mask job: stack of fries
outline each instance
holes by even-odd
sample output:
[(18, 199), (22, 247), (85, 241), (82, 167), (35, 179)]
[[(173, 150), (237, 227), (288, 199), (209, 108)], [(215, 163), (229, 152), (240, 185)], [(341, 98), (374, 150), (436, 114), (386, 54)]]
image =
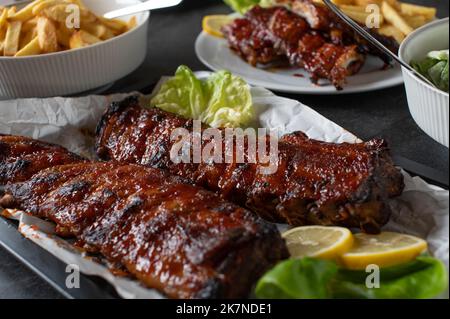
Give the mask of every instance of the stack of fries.
[[(36, 0), (19, 10), (15, 7), (4, 8), (0, 7), (0, 56), (14, 57), (36, 55), (79, 48), (115, 37), (135, 27), (137, 23), (134, 16), (128, 23), (117, 19), (112, 20), (97, 16), (88, 10), (81, 0)], [(76, 17), (79, 17), (79, 24), (74, 23)], [(74, 14), (75, 8), (79, 14)]]
[[(368, 19), (372, 13), (367, 5), (376, 4), (379, 10), (379, 17), (380, 27), (376, 30), (382, 35), (394, 37), (398, 43), (402, 42), (406, 36), (416, 29), (435, 19), (436, 17), (436, 8), (420, 6), (412, 4), (401, 2), (397, 0), (333, 0), (334, 3), (338, 5), (343, 12), (356, 21), (364, 25), (366, 25)], [(313, 0), (320, 3), (323, 0)]]

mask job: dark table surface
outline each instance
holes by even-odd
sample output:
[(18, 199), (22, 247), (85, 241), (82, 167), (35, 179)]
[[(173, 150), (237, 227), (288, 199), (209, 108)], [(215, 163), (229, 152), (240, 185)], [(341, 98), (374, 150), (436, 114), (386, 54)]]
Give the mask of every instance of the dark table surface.
[[(395, 154), (419, 163), (436, 170), (447, 176), (449, 175), (449, 150), (426, 135), (415, 123), (411, 117), (408, 108), (404, 87), (398, 86), (393, 88), (368, 93), (336, 96), (316, 96), (279, 94), (301, 101), (325, 116), (363, 139), (379, 136), (386, 138)], [(140, 68), (125, 78), (116, 82), (109, 92), (125, 92), (149, 88), (163, 75), (171, 75), (180, 64), (186, 64), (194, 70), (203, 70), (207, 68), (195, 57), (194, 42), (201, 29), (201, 21), (203, 16), (210, 14), (227, 13), (231, 11), (221, 1), (207, 0), (185, 0), (184, 4), (177, 8), (152, 13), (149, 34), (148, 56)], [(0, 298), (63, 298), (60, 294), (39, 277), (0, 247)], [(407, 1), (438, 7), (438, 17), (447, 17), (449, 12), (449, 2), (440, 0), (409, 0)]]

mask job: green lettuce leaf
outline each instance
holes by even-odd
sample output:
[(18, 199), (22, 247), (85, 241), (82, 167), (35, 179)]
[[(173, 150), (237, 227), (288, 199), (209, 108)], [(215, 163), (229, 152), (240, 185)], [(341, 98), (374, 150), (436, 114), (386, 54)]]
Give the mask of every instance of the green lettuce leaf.
[(427, 299), (437, 297), (447, 289), (448, 283), (447, 271), (443, 263), (437, 259), (426, 256), (422, 256), (411, 262), (397, 266), (381, 269), (380, 274), (380, 288), (374, 289), (367, 288), (365, 284), (365, 279), (368, 274), (362, 271), (358, 271), (340, 270), (338, 276), (332, 285), (333, 294), (335, 298), (353, 298), (376, 299)]
[(213, 127), (238, 127), (247, 125), (254, 118), (254, 111), (252, 98), (249, 85), (241, 78), (233, 75), (227, 71), (221, 71), (213, 74), (207, 79), (203, 81), (199, 80), (191, 70), (185, 66), (180, 66), (173, 77), (163, 84), (161, 88), (151, 100), (150, 105), (181, 116), (187, 118), (197, 119)]
[(224, 0), (226, 4), (230, 6), (233, 10), (242, 14), (243, 14), (254, 6), (260, 3), (260, 0)]
[(151, 100), (151, 104), (168, 112), (175, 113), (183, 117), (196, 119), (200, 117), (206, 103), (206, 98), (202, 83), (187, 66), (180, 66), (173, 77), (163, 84), (159, 91)]
[(308, 258), (287, 260), (279, 264), (261, 278), (256, 287), (255, 293), (258, 298), (287, 298), (296, 299), (319, 298), (383, 299), (424, 299), (436, 297), (445, 292), (448, 286), (448, 277), (446, 268), (442, 262), (434, 258), (426, 256), (422, 256), (409, 263), (393, 267), (380, 269), (380, 287), (371, 289), (366, 286), (366, 279), (369, 274), (363, 271), (356, 271), (339, 268), (334, 262)]
[(440, 61), (437, 63), (428, 70), (428, 76), (435, 85), (440, 89), (448, 92), (449, 88), (448, 87), (449, 84), (448, 79), (448, 66), (449, 62), (447, 61)]
[[(278, 0), (224, 0), (224, 2), (230, 6), (233, 10), (242, 14), (244, 14), (254, 6), (257, 5), (264, 7), (279, 6), (283, 4), (276, 1)], [(289, 3), (284, 4), (287, 6), (288, 4)]]
[(449, 50), (443, 50), (441, 51), (433, 51), (428, 54), (426, 58), (421, 61), (412, 61), (411, 65), (419, 72), (430, 80), (438, 88), (444, 91), (449, 92)]
[(255, 293), (258, 298), (275, 299), (327, 299), (332, 297), (329, 287), (330, 281), (337, 275), (338, 269), (337, 265), (333, 262), (309, 258), (303, 258), (301, 259), (290, 259), (279, 264), (260, 279), (255, 289)]
[(435, 59), (427, 57), (423, 60), (419, 62), (415, 61), (414, 60), (411, 64), (417, 71), (426, 76), (429, 69), (435, 65), (438, 61)]
[(227, 71), (220, 71), (211, 75), (204, 83), (206, 91), (208, 95), (208, 101), (207, 106), (201, 117), (202, 122), (206, 123), (214, 127), (239, 127), (250, 122), (254, 116), (253, 107), (253, 103), (251, 93), (248, 84), (241, 78), (233, 75)]

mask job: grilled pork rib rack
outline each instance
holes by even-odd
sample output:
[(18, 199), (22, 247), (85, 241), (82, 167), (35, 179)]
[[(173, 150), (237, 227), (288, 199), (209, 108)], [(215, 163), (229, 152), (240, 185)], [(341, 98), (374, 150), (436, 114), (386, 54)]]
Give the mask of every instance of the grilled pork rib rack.
[(404, 187), (402, 174), (393, 165), (386, 144), (382, 139), (359, 144), (334, 144), (321, 142), (310, 139), (300, 132), (284, 136), (279, 142), (278, 170), (275, 174), (269, 175), (260, 174), (260, 164), (249, 164), (181, 163), (177, 164), (171, 161), (170, 154), (173, 145), (176, 141), (171, 140), (171, 133), (178, 128), (192, 129), (192, 120), (186, 120), (158, 109), (145, 109), (140, 107), (138, 98), (129, 98), (119, 103), (113, 103), (104, 115), (97, 128), (96, 150), (100, 159), (117, 161), (123, 163), (132, 163), (166, 169), (170, 172), (188, 179), (197, 185), (220, 193), (222, 197), (248, 208), (267, 220), (275, 222), (285, 222), (296, 226), (313, 224), (358, 227), (369, 233), (378, 233), (381, 227), (387, 223), (391, 213), (387, 202), (389, 198), (400, 195)]
[(65, 149), (59, 146), (17, 136), (6, 135), (0, 134), (0, 186), (10, 183), (22, 182), (27, 180), (36, 173), (43, 169), (50, 167), (84, 161), (81, 157), (69, 152)]
[[(353, 31), (341, 23), (337, 17), (329, 10), (308, 0), (299, 0), (294, 2), (292, 11), (284, 7), (263, 8), (256, 6), (245, 14), (244, 18), (237, 19), (222, 29), (228, 41), (230, 47), (245, 60), (254, 66), (261, 65), (286, 64), (303, 68), (311, 74), (312, 81), (316, 83), (320, 79), (327, 79), (338, 89), (342, 89), (345, 84), (347, 77), (358, 72), (364, 64), (367, 54), (373, 54), (379, 56), (387, 63), (388, 58), (375, 49)], [(390, 38), (378, 36), (376, 37), (395, 52), (398, 48), (396, 41)]]
[(268, 224), (247, 210), (225, 201), (215, 194), (188, 183), (183, 179), (157, 169), (136, 165), (123, 165), (115, 163), (88, 162), (60, 147), (35, 141), (22, 137), (0, 136), (0, 173), (3, 195), (0, 199), (0, 206), (23, 210), (34, 215), (55, 222), (60, 236), (76, 237), (87, 251), (99, 253), (114, 265), (119, 265), (148, 286), (174, 298), (235, 298), (248, 297), (252, 286), (261, 275), (278, 261), (287, 257), (288, 253), (284, 243), (275, 226)]

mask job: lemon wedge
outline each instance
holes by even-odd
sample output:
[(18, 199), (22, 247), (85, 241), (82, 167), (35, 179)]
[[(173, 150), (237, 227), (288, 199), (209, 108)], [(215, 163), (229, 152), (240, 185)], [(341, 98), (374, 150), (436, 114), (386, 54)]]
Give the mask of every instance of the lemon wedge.
[(340, 256), (349, 250), (353, 244), (353, 236), (349, 229), (338, 227), (311, 226), (305, 226), (292, 229), (284, 233), (282, 236), (286, 241), (287, 246), (290, 253), (293, 258), (310, 257), (314, 257), (324, 259), (334, 259)]
[(364, 269), (369, 265), (374, 264), (379, 266), (379, 268), (393, 266), (408, 262), (413, 260), (422, 253), (427, 250), (427, 245), (426, 241), (416, 237), (408, 235), (390, 232), (385, 232), (378, 235), (358, 234), (354, 235), (355, 242), (352, 248), (346, 253), (341, 256), (340, 260), (343, 266), (350, 269)]
[(227, 15), (210, 15), (205, 17), (204, 16), (202, 25), (204, 31), (209, 34), (218, 37), (223, 37), (222, 30), (221, 32), (222, 27), (232, 22), (234, 18), (231, 17)]

